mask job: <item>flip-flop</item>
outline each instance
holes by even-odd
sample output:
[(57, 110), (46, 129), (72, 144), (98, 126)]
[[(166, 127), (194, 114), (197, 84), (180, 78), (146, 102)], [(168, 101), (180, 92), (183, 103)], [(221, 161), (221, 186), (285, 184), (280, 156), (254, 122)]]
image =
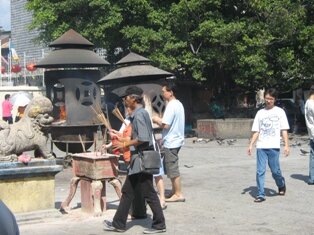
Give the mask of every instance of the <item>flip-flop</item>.
[(286, 191), (286, 186), (282, 186), (284, 187), (278, 188), (279, 193), (278, 191), (278, 195), (283, 196), (285, 195)]
[(164, 201), (169, 202), (185, 202), (185, 198), (179, 198), (175, 196), (170, 197), (172, 198), (166, 198), (166, 200)]
[(262, 197), (258, 197), (256, 198), (255, 198), (254, 202), (259, 203), (265, 201), (266, 199)]

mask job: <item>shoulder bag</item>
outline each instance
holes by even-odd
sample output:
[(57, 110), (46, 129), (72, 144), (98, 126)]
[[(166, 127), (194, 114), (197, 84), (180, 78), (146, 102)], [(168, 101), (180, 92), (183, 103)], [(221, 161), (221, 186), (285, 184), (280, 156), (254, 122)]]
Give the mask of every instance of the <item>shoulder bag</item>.
[(159, 146), (157, 144), (155, 140), (154, 134), (152, 134), (154, 150), (147, 150), (139, 151), (139, 155), (141, 163), (141, 171), (142, 173), (157, 174), (159, 173), (161, 165), (161, 158)]

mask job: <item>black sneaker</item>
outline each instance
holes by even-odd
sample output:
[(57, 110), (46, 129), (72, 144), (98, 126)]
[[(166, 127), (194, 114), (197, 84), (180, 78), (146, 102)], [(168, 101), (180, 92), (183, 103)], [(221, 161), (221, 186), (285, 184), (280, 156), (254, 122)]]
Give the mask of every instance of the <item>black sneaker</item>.
[(111, 221), (105, 220), (104, 221), (104, 230), (107, 231), (121, 232), (125, 232), (127, 230), (123, 229), (120, 229), (116, 228), (113, 226)]
[(162, 229), (161, 229), (149, 228), (151, 229), (147, 229), (142, 232), (145, 234), (150, 234), (161, 233), (166, 232), (166, 228)]

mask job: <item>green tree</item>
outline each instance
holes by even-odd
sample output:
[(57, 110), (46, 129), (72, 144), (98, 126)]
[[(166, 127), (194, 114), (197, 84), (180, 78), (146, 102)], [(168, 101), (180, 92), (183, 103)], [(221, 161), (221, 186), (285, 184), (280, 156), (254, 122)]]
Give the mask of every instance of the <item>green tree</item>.
[[(314, 57), (314, 41), (313, 36), (314, 30), (313, 5), (312, 1), (292, 0), (176, 0), (170, 1), (147, 0), (29, 0), (26, 7), (33, 12), (33, 21), (30, 28), (39, 30), (40, 34), (38, 40), (47, 44), (63, 34), (66, 30), (73, 28), (91, 41), (98, 47), (106, 48), (108, 52), (108, 61), (115, 62), (129, 49), (148, 57), (160, 67), (174, 72), (181, 78), (191, 78), (209, 83), (214, 87), (224, 87), (228, 84), (235, 84), (251, 91), (270, 86), (278, 88), (282, 91), (288, 91), (298, 87), (308, 80), (312, 78)], [(123, 51), (122, 55), (116, 51)]]

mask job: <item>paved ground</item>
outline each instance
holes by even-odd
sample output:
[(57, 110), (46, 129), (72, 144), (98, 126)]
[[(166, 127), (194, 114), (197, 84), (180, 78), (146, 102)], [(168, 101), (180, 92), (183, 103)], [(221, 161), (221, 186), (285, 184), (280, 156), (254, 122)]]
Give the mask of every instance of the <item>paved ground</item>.
[[(306, 136), (296, 136), (291, 141), (291, 155), (287, 158), (281, 157), (281, 167), (287, 183), (287, 192), (285, 197), (277, 196), (277, 189), (268, 168), (265, 185), (267, 196), (265, 202), (258, 204), (253, 202), (256, 193), (255, 174), (255, 156), (248, 158), (246, 151), (248, 143), (247, 139), (238, 140), (232, 145), (225, 143), (220, 145), (215, 141), (193, 143), (193, 138), (186, 139), (186, 144), (180, 152), (180, 161), (183, 185), (183, 189), (186, 199), (186, 203), (168, 203), (168, 208), (164, 211), (167, 225), (167, 234), (175, 235), (208, 234), (220, 235), (225, 234), (269, 234), (284, 235), (291, 234), (307, 235), (314, 234), (314, 208), (313, 204), (314, 192), (314, 187), (306, 184), (308, 172), (308, 155), (300, 155), (300, 148), (308, 151), (309, 147)], [(26, 222), (19, 222), (21, 235), (90, 235), (115, 234), (111, 232), (103, 231), (102, 220), (112, 218), (118, 203), (117, 198), (112, 187), (108, 184), (107, 188), (109, 209), (100, 217), (95, 217), (80, 211), (80, 192), (78, 191), (71, 204), (73, 208), (70, 214), (63, 215), (55, 214), (39, 220)], [(65, 198), (68, 192), (71, 175), (71, 169), (66, 169), (56, 176), (56, 209)], [(150, 227), (151, 219), (129, 221), (127, 231), (123, 234), (141, 234), (145, 227)], [(170, 190), (170, 182), (166, 179), (166, 188)]]

